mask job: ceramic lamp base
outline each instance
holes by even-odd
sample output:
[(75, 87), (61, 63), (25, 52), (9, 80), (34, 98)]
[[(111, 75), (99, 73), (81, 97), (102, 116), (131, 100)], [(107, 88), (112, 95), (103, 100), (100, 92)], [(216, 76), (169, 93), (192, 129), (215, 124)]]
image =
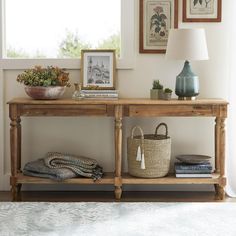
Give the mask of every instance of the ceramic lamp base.
[[(175, 93), (179, 98), (179, 100), (193, 100), (192, 98), (197, 96), (199, 93), (199, 83), (198, 76), (197, 76), (192, 72), (190, 64), (188, 61), (185, 61), (184, 67), (180, 74), (176, 77)], [(188, 98), (186, 99), (181, 99), (183, 98)]]

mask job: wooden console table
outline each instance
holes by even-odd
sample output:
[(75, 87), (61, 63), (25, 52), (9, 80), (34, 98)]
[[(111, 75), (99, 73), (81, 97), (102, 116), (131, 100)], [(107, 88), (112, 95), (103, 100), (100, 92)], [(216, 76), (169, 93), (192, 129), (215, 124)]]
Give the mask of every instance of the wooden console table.
[[(224, 188), (226, 184), (225, 171), (225, 126), (224, 122), (227, 115), (227, 102), (220, 99), (204, 99), (193, 101), (182, 101), (174, 100), (168, 101), (144, 99), (130, 99), (108, 100), (84, 100), (78, 101), (70, 99), (52, 100), (35, 100), (24, 98), (17, 98), (8, 102), (9, 106), (9, 114), (11, 121), (10, 126), (11, 172), (10, 183), (12, 187), (12, 192), (13, 200), (17, 200), (22, 184), (58, 184), (58, 182), (49, 179), (26, 176), (22, 175), (21, 166), (21, 117), (60, 116), (68, 117), (69, 116), (103, 116), (114, 117), (115, 123), (114, 125), (115, 129), (115, 169), (114, 173), (105, 173), (101, 180), (94, 182), (90, 179), (84, 178), (75, 178), (60, 182), (66, 184), (105, 184), (114, 185), (115, 189), (115, 195), (116, 199), (120, 199), (122, 194), (122, 185), (127, 184), (214, 184), (217, 199), (224, 199), (225, 193)], [(212, 178), (175, 178), (173, 174), (166, 177), (149, 179), (140, 178), (136, 178), (122, 172), (122, 117), (159, 117), (161, 116), (176, 117), (215, 117), (215, 171)]]

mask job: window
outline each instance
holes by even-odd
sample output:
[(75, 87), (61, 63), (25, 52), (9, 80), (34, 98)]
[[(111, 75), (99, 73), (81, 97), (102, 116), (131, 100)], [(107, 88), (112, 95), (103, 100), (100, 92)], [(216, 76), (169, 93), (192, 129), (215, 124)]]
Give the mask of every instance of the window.
[[(133, 56), (134, 52), (134, 0), (52, 0), (0, 0), (3, 12), (1, 22), (3, 35), (1, 39), (2, 51), (1, 57), (5, 58), (5, 66), (9, 65), (9, 58), (17, 59), (19, 63), (27, 62), (29, 64), (35, 63), (35, 59), (43, 61), (49, 59), (57, 62), (65, 62), (68, 67), (74, 68), (78, 68), (78, 61), (81, 49), (98, 48), (117, 48), (118, 68), (127, 68), (132, 67)], [(73, 62), (72, 58), (76, 58), (77, 62)], [(17, 68), (22, 68), (20, 64)]]
[(94, 48), (115, 47), (119, 53), (120, 47), (120, 18), (121, 0), (59, 0), (6, 0), (6, 41), (7, 57), (12, 58), (18, 57), (23, 58), (76, 58), (80, 57), (80, 49)]

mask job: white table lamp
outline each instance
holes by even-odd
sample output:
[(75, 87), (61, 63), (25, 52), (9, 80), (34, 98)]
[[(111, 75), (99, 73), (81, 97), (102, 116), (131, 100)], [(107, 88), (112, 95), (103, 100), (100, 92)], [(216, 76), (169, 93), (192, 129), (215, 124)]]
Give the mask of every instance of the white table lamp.
[(193, 73), (190, 65), (189, 61), (194, 60), (205, 60), (209, 59), (207, 46), (205, 34), (205, 29), (171, 29), (169, 35), (166, 54), (166, 58), (168, 59), (181, 60), (185, 60), (184, 68), (180, 74), (176, 78), (175, 92), (177, 96), (178, 96), (180, 100), (186, 99), (193, 100), (199, 93), (199, 83), (198, 76)]

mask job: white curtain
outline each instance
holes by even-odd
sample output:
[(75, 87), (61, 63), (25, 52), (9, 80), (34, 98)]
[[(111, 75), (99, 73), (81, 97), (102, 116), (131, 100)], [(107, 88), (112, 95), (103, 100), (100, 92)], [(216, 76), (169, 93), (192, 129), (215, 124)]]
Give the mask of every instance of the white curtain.
[(236, 12), (236, 0), (230, 0), (230, 6), (231, 4), (230, 13), (230, 19), (232, 23), (231, 26), (231, 33), (226, 37), (230, 37), (229, 44), (229, 80), (228, 87), (229, 95), (228, 99), (229, 103), (229, 109), (227, 121), (227, 139), (226, 170), (227, 182), (226, 191), (228, 195), (232, 197), (236, 197), (236, 16), (235, 12)]

